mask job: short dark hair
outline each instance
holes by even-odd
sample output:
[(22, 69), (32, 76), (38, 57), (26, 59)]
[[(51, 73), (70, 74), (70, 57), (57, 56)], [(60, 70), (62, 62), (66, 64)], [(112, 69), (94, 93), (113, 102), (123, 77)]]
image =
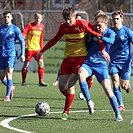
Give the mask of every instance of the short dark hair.
[(66, 19), (70, 16), (75, 13), (75, 9), (72, 7), (65, 7), (62, 12), (63, 19)]
[(116, 10), (118, 11), (114, 11), (112, 14), (112, 19), (114, 16), (115, 15), (120, 15), (120, 16), (123, 20), (124, 14), (122, 10)]
[(9, 10), (4, 12), (3, 11), (3, 16), (7, 15), (8, 13), (12, 14), (13, 13)]

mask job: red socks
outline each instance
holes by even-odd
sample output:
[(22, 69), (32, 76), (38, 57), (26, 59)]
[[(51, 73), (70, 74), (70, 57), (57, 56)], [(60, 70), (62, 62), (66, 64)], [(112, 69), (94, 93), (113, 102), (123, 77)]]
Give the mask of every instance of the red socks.
[(22, 69), (22, 82), (25, 82), (26, 81), (27, 69), (23, 68)]
[(63, 92), (61, 93), (66, 97), (64, 109), (64, 113), (68, 114), (71, 106), (72, 104), (72, 102), (74, 98), (75, 94), (71, 94), (67, 93), (67, 90), (66, 90)]
[(93, 80), (93, 78), (90, 78), (90, 77), (86, 79), (88, 86), (89, 90), (92, 86)]
[(44, 77), (44, 68), (39, 67), (38, 70), (39, 82), (42, 82)]

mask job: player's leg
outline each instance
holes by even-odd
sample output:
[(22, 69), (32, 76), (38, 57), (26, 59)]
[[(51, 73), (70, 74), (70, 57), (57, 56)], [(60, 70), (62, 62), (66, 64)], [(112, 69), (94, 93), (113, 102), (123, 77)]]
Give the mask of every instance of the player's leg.
[(120, 82), (119, 84), (120, 80), (120, 76), (119, 75), (121, 70), (116, 66), (114, 65), (116, 64), (111, 64), (110, 62), (109, 69), (109, 73), (111, 77), (112, 81), (113, 89), (113, 91), (117, 99), (117, 103), (118, 101), (120, 111), (124, 110), (124, 105), (122, 95), (122, 93), (120, 89)]
[[(95, 75), (90, 76), (92, 77), (88, 77), (87, 76), (86, 81), (88, 85), (88, 89), (90, 89), (92, 86)], [(86, 100), (81, 90), (80, 90), (78, 94), (78, 97), (82, 100)]]
[[(7, 87), (8, 83), (8, 80), (6, 74), (6, 60), (4, 60), (3, 56), (0, 60), (0, 78), (2, 83)], [(7, 99), (6, 97), (7, 101), (10, 101), (11, 98), (13, 98), (13, 94), (15, 89), (15, 86), (13, 86), (11, 87), (10, 100), (8, 96)], [(8, 66), (9, 66), (9, 65), (8, 64)]]
[(6, 92), (6, 98), (5, 96), (4, 101), (10, 101), (10, 98), (12, 98), (11, 93), (13, 94), (14, 89), (13, 91), (11, 91), (13, 86), (13, 81), (12, 77), (15, 63), (15, 55), (14, 57), (10, 57), (6, 59), (6, 73), (7, 81), (7, 85), (6, 89), (7, 87)]
[(119, 83), (120, 85), (119, 80), (120, 82), (119, 75), (117, 74), (115, 74), (111, 76), (113, 87), (113, 91), (117, 99), (117, 101), (119, 105), (119, 110), (121, 111), (125, 110), (122, 96), (122, 93), (120, 89), (120, 87)]
[(53, 82), (53, 86), (54, 86), (58, 85), (60, 74), (60, 70), (59, 68), (57, 75), (55, 82)]
[(105, 93), (109, 99), (111, 105), (115, 113), (116, 121), (122, 121), (123, 119), (121, 115), (118, 107), (118, 103), (116, 98), (111, 88), (111, 86), (108, 72), (107, 68), (103, 66), (100, 67), (95, 69), (96, 70), (95, 74), (99, 83), (101, 84), (103, 88)]
[(77, 79), (77, 75), (73, 75), (67, 74), (69, 75), (61, 75), (60, 77), (59, 84), (59, 88), (62, 94), (66, 97), (65, 102), (64, 110), (62, 115), (62, 119), (65, 120), (67, 120), (69, 111), (73, 100), (75, 95), (75, 86)]
[(6, 73), (7, 77), (7, 84), (6, 89), (7, 87), (6, 91), (6, 95), (4, 99), (4, 101), (10, 101), (10, 95), (13, 84), (12, 76), (13, 70), (13, 68), (7, 68), (7, 73), (6, 71), (7, 75)]
[(128, 60), (130, 61), (127, 61), (122, 69), (121, 74), (120, 84), (123, 89), (128, 93), (131, 91), (130, 81), (129, 83), (130, 80), (131, 70), (132, 61)]
[(121, 88), (123, 88), (128, 94), (131, 90), (131, 86), (129, 80), (126, 80), (120, 79)]
[(28, 86), (26, 83), (26, 78), (28, 70), (27, 72), (27, 70), (30, 63), (30, 61), (33, 55), (33, 52), (28, 50), (26, 50), (25, 53), (26, 54), (25, 57), (25, 61), (23, 65), (22, 72), (21, 70), (22, 78), (22, 84), (20, 85), (24, 86)]
[(27, 70), (30, 63), (30, 62), (25, 61), (23, 65), (22, 72), (21, 70), (22, 78), (22, 84), (20, 85), (24, 86), (28, 86), (26, 83), (26, 78), (28, 70), (27, 72)]
[(85, 56), (81, 57), (69, 57), (64, 59), (61, 65), (60, 69), (60, 73), (59, 88), (61, 92), (66, 98), (65, 102), (64, 111), (62, 115), (62, 119), (65, 120), (67, 120), (69, 111), (73, 101), (75, 94), (75, 86), (78, 79), (78, 70), (80, 65), (81, 67), (81, 65), (85, 60)]
[(105, 93), (108, 97), (111, 105), (115, 113), (116, 121), (122, 121), (123, 119), (121, 115), (118, 107), (118, 103), (116, 98), (111, 88), (110, 81), (109, 79), (106, 79), (102, 81), (101, 84), (105, 92)]
[(90, 68), (89, 70), (89, 67), (85, 64), (83, 64), (79, 69), (78, 73), (79, 79), (79, 84), (83, 94), (87, 102), (88, 107), (90, 115), (91, 114), (95, 113), (94, 112), (94, 104), (92, 100), (91, 99), (89, 91), (87, 81), (86, 83), (86, 78), (90, 76), (91, 74), (92, 76), (92, 72)]
[(44, 81), (44, 64), (43, 59), (40, 59), (36, 62), (38, 62), (38, 72), (39, 82), (39, 86), (44, 86), (44, 87), (49, 85), (49, 84), (44, 82), (43, 79)]
[(37, 58), (40, 51), (34, 51), (33, 57), (34, 57), (38, 64), (38, 75), (39, 83), (38, 84), (41, 88), (41, 86), (45, 86), (44, 87), (49, 85), (49, 84), (44, 82), (43, 79), (44, 81), (44, 64), (43, 57), (42, 55), (39, 59)]
[[(13, 85), (11, 88), (10, 99), (12, 99), (14, 95), (15, 86)], [(3, 83), (6, 87), (7, 85), (7, 80), (8, 82), (6, 75), (3, 80), (0, 81)]]

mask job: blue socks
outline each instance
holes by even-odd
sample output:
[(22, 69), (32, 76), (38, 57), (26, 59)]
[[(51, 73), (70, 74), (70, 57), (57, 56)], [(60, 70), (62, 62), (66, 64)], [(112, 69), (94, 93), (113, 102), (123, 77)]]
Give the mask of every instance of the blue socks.
[(87, 101), (91, 99), (90, 96), (89, 90), (88, 89), (88, 85), (86, 81), (82, 82), (79, 82), (80, 87), (83, 94)]
[(120, 87), (116, 88), (113, 88), (113, 91), (117, 99), (118, 104), (120, 105), (124, 105), (123, 102), (122, 97), (122, 93), (120, 89)]
[(10, 97), (10, 94), (13, 83), (13, 82), (12, 78), (11, 80), (7, 80), (7, 85), (6, 96)]
[(118, 106), (117, 100), (115, 96), (111, 97), (113, 98), (109, 98), (110, 102), (111, 105), (116, 115), (116, 116), (120, 114), (120, 112)]

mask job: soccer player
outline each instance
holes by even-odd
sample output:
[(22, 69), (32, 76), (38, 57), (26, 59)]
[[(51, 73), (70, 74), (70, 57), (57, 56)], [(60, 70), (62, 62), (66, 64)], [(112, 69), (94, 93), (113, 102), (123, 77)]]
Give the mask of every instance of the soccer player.
[[(89, 46), (91, 39), (91, 34), (87, 34), (85, 38), (86, 47), (87, 51), (88, 52), (90, 48), (90, 44)], [(87, 80), (88, 88), (89, 89), (92, 87), (93, 81), (95, 77), (95, 76), (93, 73), (91, 77), (87, 77), (86, 82)], [(84, 100), (86, 100), (82, 92), (82, 90), (80, 90), (78, 94), (79, 99)], [(98, 15), (102, 14), (106, 14), (101, 10), (97, 10), (94, 15), (95, 19)], [(94, 26), (95, 26), (95, 25), (94, 24)]]
[(114, 11), (112, 14), (112, 18), (114, 26), (112, 29), (115, 33), (116, 34), (115, 38), (115, 42), (113, 44), (110, 49), (110, 54), (111, 60), (109, 64), (109, 73), (111, 76), (112, 81), (113, 85), (113, 90), (119, 104), (119, 110), (121, 111), (125, 110), (125, 109), (122, 97), (122, 93), (120, 89), (120, 87), (124, 89), (127, 93), (129, 93), (131, 89), (130, 82), (129, 84), (131, 72), (132, 61), (130, 53), (130, 46), (131, 42), (133, 45), (133, 31), (132, 31), (128, 28), (122, 24), (124, 15), (123, 14), (122, 10), (117, 10), (119, 11)]
[[(53, 86), (54, 86), (58, 85), (60, 73), (60, 69), (59, 68), (55, 82), (53, 82)], [(77, 13), (76, 15), (76, 19), (82, 19), (81, 15)]]
[[(111, 88), (111, 86), (108, 72), (108, 68), (107, 63), (105, 59), (101, 57), (101, 53), (100, 48), (96, 40), (97, 40), (96, 37), (93, 37), (91, 44), (90, 49), (87, 55), (86, 60), (79, 69), (78, 73), (79, 77), (79, 83), (82, 91), (86, 99), (90, 115), (94, 113), (94, 104), (92, 100), (91, 99), (86, 80), (86, 78), (91, 76), (94, 73), (98, 81), (102, 86), (104, 90), (105, 93), (109, 99), (111, 105), (115, 113), (116, 121), (122, 121), (123, 119), (118, 108), (118, 105), (117, 100)], [(102, 39), (104, 42), (105, 51), (109, 53), (110, 46), (112, 45), (115, 39), (115, 34), (111, 29), (107, 28), (108, 23), (108, 19), (107, 15), (103, 14), (99, 14), (95, 19), (96, 26), (98, 30), (102, 35), (103, 36), (98, 39)]]
[(38, 72), (39, 82), (39, 86), (48, 86), (49, 84), (43, 82), (44, 74), (44, 67), (43, 56), (41, 56), (38, 60), (37, 57), (38, 53), (39, 53), (43, 46), (44, 30), (44, 25), (40, 22), (42, 22), (42, 15), (39, 13), (35, 13), (34, 20), (34, 22), (27, 24), (23, 30), (22, 29), (22, 34), (25, 38), (25, 35), (27, 35), (26, 38), (27, 39), (26, 46), (26, 59), (23, 66), (22, 71), (22, 86), (27, 86), (26, 81), (27, 69), (29, 65), (32, 58), (33, 56), (36, 61), (37, 61), (38, 65)]
[[(91, 24), (85, 20), (77, 19), (76, 18), (75, 10), (71, 7), (67, 7), (63, 9), (62, 13), (63, 19), (66, 21), (62, 24), (61, 24), (57, 33), (43, 48), (39, 54), (38, 56), (40, 57), (45, 51), (53, 46), (64, 36), (65, 41), (66, 45), (65, 44), (64, 58), (60, 68), (60, 72), (59, 89), (62, 94), (66, 97), (65, 102), (64, 110), (62, 114), (62, 120), (67, 120), (68, 118), (68, 114), (73, 100), (75, 95), (75, 85), (78, 79), (78, 77), (77, 73), (79, 68), (81, 64), (85, 61), (87, 52), (86, 50), (84, 36), (85, 38), (86, 33), (90, 33), (97, 36), (101, 36), (102, 35), (97, 32), (95, 32), (95, 30)], [(106, 57), (108, 57), (108, 54), (103, 50), (104, 46), (103, 47), (103, 43), (101, 40), (99, 41), (101, 50), (105, 56)]]
[(15, 41), (18, 39), (20, 43), (21, 47), (21, 55), (20, 59), (23, 63), (25, 60), (25, 55), (24, 57), (25, 52), (25, 48), (23, 36), (22, 35), (20, 29), (11, 22), (13, 18), (12, 15), (11, 11), (6, 11), (3, 13), (4, 21), (4, 25), (0, 26), (0, 78), (3, 84), (6, 85), (6, 95), (4, 99), (4, 101), (8, 102), (9, 101), (13, 98), (13, 94), (15, 87), (14, 85), (13, 87), (13, 82), (12, 78), (15, 62), (16, 56)]

